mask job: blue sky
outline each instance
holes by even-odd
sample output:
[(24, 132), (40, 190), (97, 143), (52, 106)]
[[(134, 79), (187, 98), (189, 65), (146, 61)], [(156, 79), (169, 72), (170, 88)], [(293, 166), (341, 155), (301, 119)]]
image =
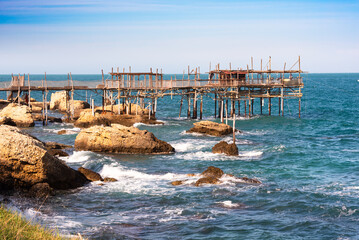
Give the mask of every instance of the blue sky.
[(231, 61), (232, 68), (240, 67), (245, 68), (253, 55), (255, 67), (259, 67), (261, 57), (265, 63), (271, 55), (273, 68), (282, 69), (285, 61), (289, 67), (301, 56), (303, 69), (312, 72), (359, 72), (359, 1), (244, 1), (224, 0), (220, 1), (202, 0), (143, 1), (137, 0), (130, 1), (72, 0), (0, 0), (0, 73), (68, 73), (100, 73), (102, 68), (106, 73), (112, 68), (132, 66), (133, 71), (146, 71), (150, 68), (162, 68), (165, 73), (181, 73), (188, 65), (192, 67), (201, 66), (201, 72), (208, 71), (209, 63), (220, 63), (222, 68), (227, 68)]

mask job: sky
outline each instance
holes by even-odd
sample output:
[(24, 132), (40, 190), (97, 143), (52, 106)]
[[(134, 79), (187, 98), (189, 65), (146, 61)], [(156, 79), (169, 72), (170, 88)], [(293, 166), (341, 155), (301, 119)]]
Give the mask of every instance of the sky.
[(202, 73), (206, 72), (218, 62), (222, 69), (229, 68), (230, 62), (233, 69), (249, 67), (253, 56), (255, 69), (260, 68), (260, 62), (263, 58), (263, 67), (267, 64), (270, 55), (272, 60), (272, 69), (283, 69), (285, 62), (288, 70), (301, 56), (301, 69), (312, 73), (333, 72), (359, 72), (359, 1), (321, 1), (317, 0), (307, 1), (246, 1), (224, 0), (219, 1), (209, 0), (135, 0), (129, 1), (99, 0), (0, 0), (0, 74), (19, 73), (42, 73), (55, 74), (72, 72), (77, 73), (100, 74), (102, 69), (106, 72), (110, 72), (112, 67), (121, 69), (131, 67), (133, 72), (147, 71), (151, 68), (162, 69), (163, 73), (181, 73), (189, 65), (191, 69), (199, 66)]

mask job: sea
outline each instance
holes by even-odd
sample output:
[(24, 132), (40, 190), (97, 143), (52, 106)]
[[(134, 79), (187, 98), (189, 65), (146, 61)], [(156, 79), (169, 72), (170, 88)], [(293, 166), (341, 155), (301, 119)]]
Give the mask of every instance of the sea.
[[(303, 77), (304, 84), (301, 106), (301, 118), (298, 117), (298, 99), (284, 99), (284, 116), (278, 116), (278, 101), (272, 100), (272, 115), (268, 116), (268, 101), (262, 103), (263, 115), (260, 115), (260, 101), (254, 100), (254, 117), (236, 117), (236, 144), (239, 150), (239, 156), (229, 156), (211, 153), (211, 148), (221, 140), (232, 142), (232, 136), (216, 137), (186, 133), (198, 120), (187, 120), (185, 108), (179, 118), (180, 96), (167, 96), (158, 100), (157, 117), (164, 125), (148, 125), (136, 123), (136, 127), (150, 131), (158, 138), (171, 144), (177, 151), (173, 155), (141, 155), (107, 154), (84, 151), (66, 150), (71, 156), (61, 158), (72, 168), (86, 167), (106, 177), (117, 178), (117, 182), (101, 184), (96, 181), (75, 190), (62, 191), (44, 200), (28, 199), (17, 195), (0, 195), (0, 200), (6, 198), (7, 206), (19, 212), (28, 219), (58, 231), (61, 235), (69, 237), (78, 235), (90, 239), (359, 239), (359, 73), (325, 74), (305, 73)], [(23, 129), (43, 141), (53, 141), (73, 145), (77, 134), (82, 130), (67, 123), (52, 123), (44, 127), (37, 121), (35, 128)], [(199, 174), (211, 166), (216, 166), (234, 177), (225, 177), (220, 185), (192, 186), (199, 176), (186, 174)], [(219, 118), (214, 118), (214, 101), (209, 97), (204, 98), (203, 120), (220, 122)], [(71, 76), (80, 82), (101, 81), (101, 76), (80, 74)], [(95, 98), (95, 104), (100, 105), (100, 98), (93, 92), (80, 92), (75, 94), (75, 99)], [(252, 185), (237, 181), (235, 177), (244, 177), (259, 179), (263, 184)], [(67, 80), (67, 75), (47, 75), (47, 81)], [(186, 180), (184, 185), (172, 186), (171, 181)], [(0, 81), (10, 81), (10, 75), (0, 75)], [(68, 130), (67, 135), (57, 135), (58, 130)], [(32, 93), (32, 97), (41, 100), (41, 93)], [(44, 75), (30, 75), (31, 79), (41, 79)], [(62, 116), (56, 112), (49, 112), (54, 116)], [(232, 119), (228, 119), (228, 124), (232, 126)], [(7, 97), (3, 91), (0, 98)]]

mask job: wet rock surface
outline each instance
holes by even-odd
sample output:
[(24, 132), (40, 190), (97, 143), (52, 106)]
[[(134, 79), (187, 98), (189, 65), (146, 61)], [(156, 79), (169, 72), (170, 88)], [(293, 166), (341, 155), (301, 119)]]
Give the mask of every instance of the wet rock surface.
[(223, 153), (230, 156), (237, 156), (238, 154), (238, 149), (235, 143), (230, 144), (226, 143), (228, 142), (222, 141), (218, 143), (212, 148), (212, 153)]
[(104, 179), (100, 176), (101, 175), (97, 173), (89, 169), (88, 169), (81, 167), (77, 169), (79, 170), (78, 171), (84, 175), (89, 181), (104, 181)]

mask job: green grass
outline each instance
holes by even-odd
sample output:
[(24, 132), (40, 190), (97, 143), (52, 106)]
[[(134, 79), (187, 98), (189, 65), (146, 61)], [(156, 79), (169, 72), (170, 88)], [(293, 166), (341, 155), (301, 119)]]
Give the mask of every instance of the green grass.
[(60, 240), (65, 239), (61, 237), (60, 238), (59, 234), (51, 230), (46, 229), (40, 225), (29, 221), (25, 219), (18, 214), (6, 209), (2, 206), (0, 206), (0, 240), (21, 239), (39, 239)]

